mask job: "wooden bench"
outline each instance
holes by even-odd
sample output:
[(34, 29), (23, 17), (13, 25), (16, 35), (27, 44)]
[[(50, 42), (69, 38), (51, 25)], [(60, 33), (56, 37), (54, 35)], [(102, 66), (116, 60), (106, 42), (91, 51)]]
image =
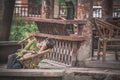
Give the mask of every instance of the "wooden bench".
[(105, 61), (106, 59), (106, 52), (107, 50), (111, 50), (115, 51), (115, 57), (117, 61), (118, 59), (118, 51), (120, 51), (120, 27), (113, 25), (101, 19), (95, 18), (94, 19), (94, 25), (98, 34), (97, 36), (96, 34), (96, 37), (98, 40), (97, 57), (97, 59), (100, 59), (100, 52), (102, 52), (102, 60)]

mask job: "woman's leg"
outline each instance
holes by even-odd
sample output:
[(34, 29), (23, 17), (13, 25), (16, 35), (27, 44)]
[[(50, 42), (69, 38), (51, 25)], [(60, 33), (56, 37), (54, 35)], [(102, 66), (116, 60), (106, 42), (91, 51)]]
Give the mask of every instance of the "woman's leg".
[(22, 64), (18, 61), (17, 60), (16, 56), (17, 58), (17, 54), (12, 54), (8, 57), (7, 68), (8, 69), (18, 69), (22, 68)]

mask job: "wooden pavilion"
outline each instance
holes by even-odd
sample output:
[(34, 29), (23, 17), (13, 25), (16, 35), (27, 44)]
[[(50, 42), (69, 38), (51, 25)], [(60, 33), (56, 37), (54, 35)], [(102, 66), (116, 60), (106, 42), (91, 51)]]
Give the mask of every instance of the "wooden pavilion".
[[(0, 80), (34, 80), (32, 79), (39, 80), (93, 80), (119, 80), (120, 78), (120, 67), (119, 54), (118, 54), (120, 50), (119, 45), (120, 47), (120, 23), (119, 25), (120, 19), (120, 1), (118, 0), (64, 0), (67, 2), (61, 5), (63, 5), (64, 6), (60, 6), (58, 0), (33, 0), (36, 1), (41, 1), (42, 6), (39, 3), (35, 5), (31, 3), (29, 4), (26, 2), (30, 0), (21, 0), (20, 4), (22, 3), (22, 5), (17, 5), (16, 3), (15, 7), (9, 5), (14, 4), (15, 0), (0, 0), (4, 5), (0, 5), (0, 6), (8, 6), (4, 8), (2, 7), (1, 7), (0, 16), (2, 19), (0, 23), (0, 76)], [(1, 66), (1, 64), (8, 62), (7, 61), (7, 56), (10, 54), (14, 53), (17, 49), (21, 47), (21, 46), (16, 43), (18, 42), (13, 42), (9, 41), (9, 34), (10, 24), (13, 16), (8, 14), (12, 14), (13, 8), (15, 8), (14, 11), (14, 16), (20, 16), (25, 18), (25, 20), (29, 20), (34, 21), (37, 25), (40, 31), (36, 33), (36, 38), (40, 41), (47, 37), (52, 38), (54, 39), (55, 45), (55, 46), (50, 53), (45, 56), (46, 59), (51, 61), (60, 63), (65, 65), (65, 67), (59, 68), (54, 68), (54, 69), (49, 67), (42, 69), (19, 69), (21, 70), (15, 69), (16, 70), (6, 69)], [(71, 5), (71, 1), (75, 1), (75, 3)], [(1, 14), (2, 12), (4, 15), (3, 17)], [(107, 54), (110, 52), (112, 55)], [(10, 8), (7, 7), (12, 7)]]
[[(59, 5), (59, 1), (57, 0), (41, 0), (40, 4), (36, 5), (31, 3), (26, 5), (24, 4), (28, 3), (27, 0), (22, 0), (22, 6), (15, 6), (14, 13), (14, 15), (19, 16), (24, 16), (26, 20), (30, 20), (35, 21), (38, 26), (40, 32), (35, 34), (40, 37), (39, 39), (41, 40), (47, 37), (53, 38), (55, 41), (55, 47), (51, 53), (45, 56), (47, 57), (45, 58), (63, 63), (67, 65), (74, 66), (83, 66), (83, 64), (85, 64), (86, 59), (87, 59), (94, 56), (93, 52), (94, 52), (93, 40), (94, 40), (92, 36), (94, 27), (93, 28), (94, 23), (92, 22), (93, 18), (93, 10), (97, 13), (99, 18), (99, 15), (102, 15), (102, 19), (103, 19), (108, 22), (114, 24), (118, 24), (115, 26), (119, 26), (119, 8), (120, 10), (119, 0), (103, 0), (105, 1), (99, 0), (95, 0), (94, 4), (92, 0), (88, 1), (89, 0), (75, 0), (75, 3), (73, 4), (72, 0), (65, 0), (64, 4), (63, 6)], [(102, 59), (103, 57), (103, 62), (105, 59), (105, 54), (104, 52)], [(110, 26), (112, 25), (107, 24), (104, 25)], [(3, 47), (4, 44), (5, 43), (1, 43)], [(64, 11), (65, 10), (68, 12), (64, 13)], [(96, 6), (102, 6), (100, 7), (94, 7)], [(97, 23), (95, 24), (99, 25), (101, 24)], [(95, 32), (95, 36), (97, 34), (99, 34)], [(66, 9), (62, 9), (64, 8), (64, 5)], [(25, 12), (26, 10), (27, 12), (27, 13)], [(100, 12), (101, 10), (102, 12), (102, 13)], [(96, 43), (95, 43), (96, 45), (98, 44)], [(8, 55), (7, 53), (6, 57)], [(119, 35), (119, 30), (118, 33)], [(2, 62), (2, 57), (1, 60)]]

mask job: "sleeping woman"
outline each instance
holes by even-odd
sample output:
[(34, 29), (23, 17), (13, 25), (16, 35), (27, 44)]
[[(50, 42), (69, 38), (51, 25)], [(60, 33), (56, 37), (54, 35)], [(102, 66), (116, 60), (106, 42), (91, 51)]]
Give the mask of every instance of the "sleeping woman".
[(52, 49), (54, 45), (52, 39), (48, 38), (47, 38), (41, 42), (39, 43), (36, 39), (35, 37), (34, 39), (34, 35), (28, 35), (26, 36), (31, 38), (28, 39), (28, 42), (26, 46), (23, 48), (25, 49), (19, 50), (15, 53), (8, 56), (7, 69), (19, 69), (23, 68), (23, 66), (19, 60), (17, 59), (20, 59), (22, 57), (27, 57), (31, 55), (32, 54), (36, 54), (44, 50), (51, 48)]

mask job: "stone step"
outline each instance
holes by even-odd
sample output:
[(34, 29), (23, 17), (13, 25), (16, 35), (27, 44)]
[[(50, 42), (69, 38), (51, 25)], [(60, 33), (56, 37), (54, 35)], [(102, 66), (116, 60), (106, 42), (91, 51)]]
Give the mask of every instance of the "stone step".
[(0, 72), (0, 80), (120, 80), (120, 70), (118, 69), (109, 69), (93, 68), (77, 68), (73, 67), (73, 68), (55, 69), (2, 69), (1, 67)]
[(92, 59), (87, 59), (85, 62), (85, 66), (91, 68), (100, 68), (113, 69), (120, 69), (120, 61), (112, 60), (106, 60), (104, 63), (102, 60)]

